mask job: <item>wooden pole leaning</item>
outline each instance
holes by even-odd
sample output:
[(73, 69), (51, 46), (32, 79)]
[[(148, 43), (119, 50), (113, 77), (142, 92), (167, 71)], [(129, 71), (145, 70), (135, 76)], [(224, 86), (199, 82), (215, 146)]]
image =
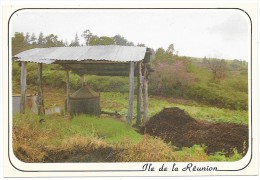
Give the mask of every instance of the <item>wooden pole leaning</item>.
[(132, 124), (133, 114), (134, 97), (134, 62), (130, 62), (129, 65), (130, 65), (129, 70), (129, 100), (128, 113), (127, 122), (130, 126)]

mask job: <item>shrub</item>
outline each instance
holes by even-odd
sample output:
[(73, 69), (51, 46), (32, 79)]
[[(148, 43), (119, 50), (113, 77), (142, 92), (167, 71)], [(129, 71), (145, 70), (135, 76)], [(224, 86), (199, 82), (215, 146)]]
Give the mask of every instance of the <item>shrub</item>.
[(237, 161), (243, 158), (243, 155), (239, 153), (238, 153), (237, 149), (233, 149), (233, 153), (234, 152), (230, 157), (224, 155), (226, 154), (222, 152), (216, 152), (213, 154), (208, 156), (208, 160), (211, 161), (216, 161), (220, 162), (219, 161), (223, 162), (223, 161), (227, 162), (232, 161), (230, 162), (235, 161)]
[(87, 84), (89, 84), (95, 91), (104, 92), (128, 92), (129, 90), (129, 82), (128, 77), (118, 77), (100, 76), (87, 76)]
[(134, 145), (127, 139), (124, 141), (118, 144), (119, 149), (123, 148), (117, 155), (117, 161), (128, 162), (172, 162), (176, 160), (175, 158), (175, 154), (173, 150), (170, 145), (165, 144), (161, 139), (157, 138), (155, 138), (145, 135), (141, 141), (138, 144)]
[(205, 146), (197, 145), (196, 144), (189, 148), (187, 147), (185, 147), (180, 150), (175, 152), (176, 154), (176, 161), (180, 162), (184, 162), (188, 161), (193, 162), (203, 162), (208, 161), (208, 157), (206, 153), (205, 152), (206, 147)]
[[(43, 68), (42, 77), (43, 75), (43, 82), (46, 86), (47, 85), (58, 88), (67, 86), (66, 85), (66, 72), (64, 71), (56, 70), (52, 70), (53, 66), (47, 65), (46, 64)], [(81, 85), (80, 81), (80, 77), (76, 74), (74, 74), (70, 72), (69, 77), (70, 84), (70, 88), (74, 89), (78, 89)]]
[(232, 109), (237, 110), (247, 110), (248, 108), (248, 99), (247, 94), (235, 91), (231, 89), (219, 88), (202, 85), (199, 86), (197, 85), (190, 87), (187, 93), (188, 96), (198, 101), (206, 104), (218, 106), (219, 107)]
[(20, 71), (19, 62), (17, 62), (13, 61), (12, 64), (12, 81), (15, 82), (20, 82), (20, 74), (21, 72)]
[(189, 72), (190, 68), (187, 67), (187, 61), (178, 60), (173, 63), (164, 62), (158, 63), (156, 67), (154, 67), (154, 72), (151, 74), (150, 81), (149, 89), (152, 94), (156, 95), (184, 97), (186, 91), (188, 87), (194, 83), (196, 79), (193, 74)]

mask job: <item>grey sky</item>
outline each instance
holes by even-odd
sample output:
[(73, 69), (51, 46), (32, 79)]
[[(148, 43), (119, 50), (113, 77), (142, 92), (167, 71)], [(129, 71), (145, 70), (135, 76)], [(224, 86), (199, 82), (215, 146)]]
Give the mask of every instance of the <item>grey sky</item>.
[(192, 10), (188, 9), (156, 10), (117, 10), (119, 9), (111, 10), (86, 10), (26, 10), (18, 11), (13, 17), (11, 22), (12, 26), (12, 35), (14, 32), (35, 33), (37, 37), (41, 31), (45, 35), (53, 34), (58, 35), (59, 39), (66, 40), (70, 43), (74, 38), (77, 32), (82, 42), (81, 33), (88, 28), (94, 34), (101, 36), (113, 36), (119, 34), (123, 36), (130, 41), (136, 43), (143, 43), (147, 46), (156, 49), (160, 47), (167, 48), (170, 44), (174, 44), (176, 50), (179, 51), (179, 55), (199, 57), (213, 57), (229, 59), (241, 59), (248, 60), (250, 49), (249, 39), (250, 35), (249, 23), (249, 19), (243, 11), (228, 9), (208, 9), (200, 10), (202, 9)]

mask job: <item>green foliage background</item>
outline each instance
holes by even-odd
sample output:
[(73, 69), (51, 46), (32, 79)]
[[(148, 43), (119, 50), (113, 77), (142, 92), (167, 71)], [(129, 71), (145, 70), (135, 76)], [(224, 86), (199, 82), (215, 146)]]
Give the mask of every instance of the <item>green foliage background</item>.
[[(156, 50), (152, 50), (154, 53), (151, 61), (151, 65), (154, 72), (150, 74), (149, 81), (149, 94), (155, 96), (168, 97), (193, 100), (206, 105), (238, 110), (248, 110), (248, 64), (246, 61), (203, 58), (198, 58), (182, 56), (178, 56), (178, 51), (174, 50), (174, 45), (170, 44), (168, 49), (159, 48)], [(23, 33), (16, 33), (12, 40), (12, 51), (13, 55), (25, 50), (37, 47), (42, 47), (65, 46), (69, 44), (58, 39), (58, 36), (51, 34), (45, 37), (40, 33), (38, 39), (33, 35), (27, 34), (24, 37)], [(128, 77), (89, 76), (85, 75), (85, 81), (95, 90), (101, 92), (128, 92)], [(48, 86), (59, 88), (65, 88), (65, 72), (62, 71), (52, 70), (56, 65), (43, 65), (43, 83)], [(124, 45), (135, 45), (122, 36), (118, 35), (111, 37), (103, 36), (99, 37), (93, 34), (88, 31), (85, 35), (86, 39), (90, 45), (107, 45), (111, 44)], [(27, 85), (34, 87), (37, 83), (37, 64), (28, 63), (27, 68), (28, 72)], [(18, 88), (20, 81), (20, 72), (19, 63), (12, 61), (12, 67), (13, 87)], [(71, 73), (70, 78), (71, 86), (72, 90), (76, 90), (80, 85), (80, 79), (78, 75)], [(75, 39), (70, 45), (74, 44), (78, 45), (78, 35), (76, 34)], [(144, 44), (137, 44), (143, 47)]]

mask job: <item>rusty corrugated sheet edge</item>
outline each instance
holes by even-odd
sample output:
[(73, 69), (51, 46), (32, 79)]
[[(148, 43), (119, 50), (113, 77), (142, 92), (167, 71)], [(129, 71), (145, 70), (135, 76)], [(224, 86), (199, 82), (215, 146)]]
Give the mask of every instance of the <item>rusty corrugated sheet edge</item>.
[(100, 46), (87, 46), (61, 47), (39, 48), (31, 49), (20, 53), (12, 57), (16, 58), (16, 61), (22, 61), (40, 63), (44, 63), (49, 64), (53, 63), (58, 60), (67, 61), (82, 61), (87, 60), (102, 61), (125, 62), (129, 62), (133, 61), (135, 62), (143, 60), (145, 56), (146, 51), (146, 47), (127, 46), (111, 45), (104, 45)]

